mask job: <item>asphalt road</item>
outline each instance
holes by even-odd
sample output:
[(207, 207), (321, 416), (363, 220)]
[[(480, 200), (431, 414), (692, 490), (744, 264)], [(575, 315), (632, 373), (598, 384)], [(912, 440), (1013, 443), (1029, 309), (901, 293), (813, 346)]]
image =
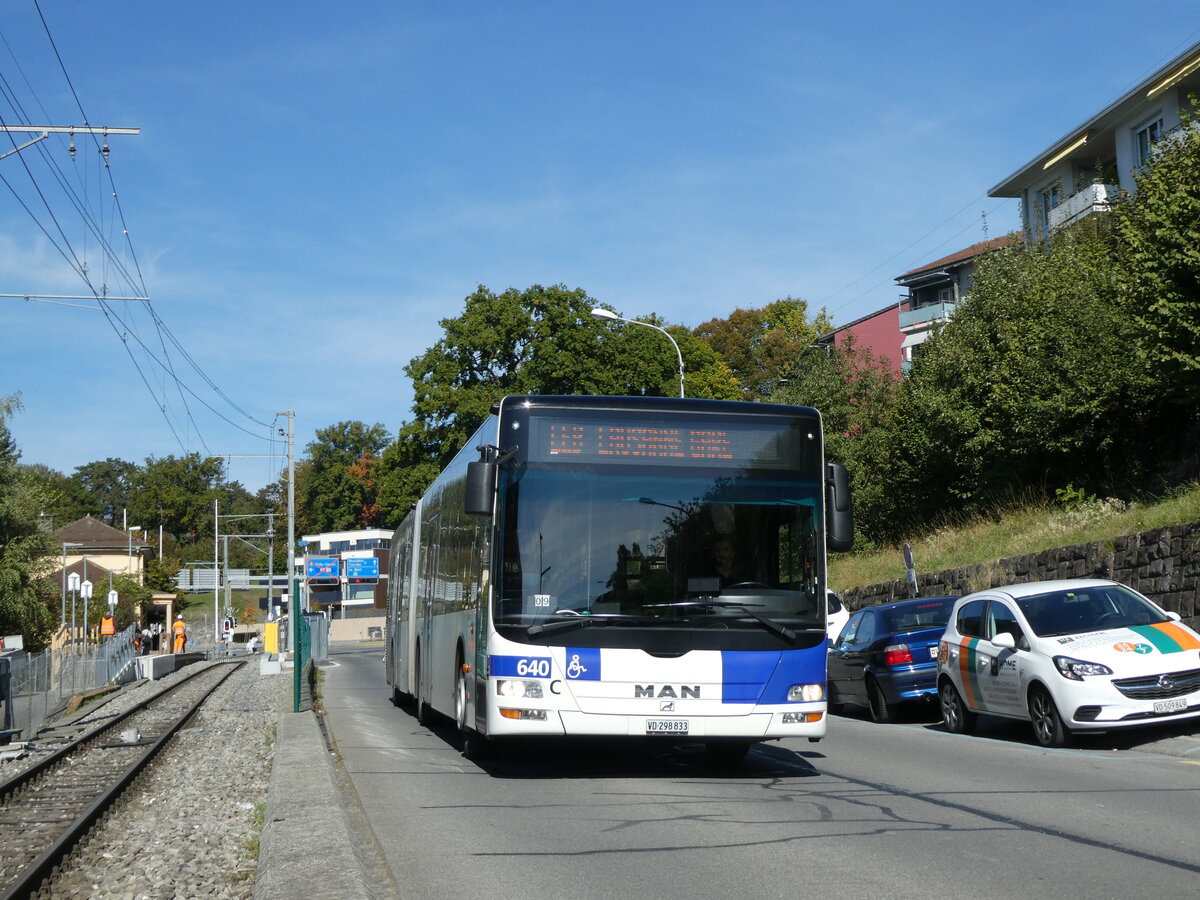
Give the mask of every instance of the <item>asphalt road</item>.
[(657, 745), (647, 748), (586, 742), (523, 745), (481, 765), (465, 760), (450, 723), (425, 730), (409, 712), (392, 706), (383, 676), (382, 647), (334, 647), (322, 690), (328, 723), (367, 820), (403, 897), (456, 898), (480, 892), (502, 898), (717, 897), (981, 897), (1194, 898), (1200, 895), (1200, 730), (1088, 739), (1075, 749), (1044, 750), (1017, 724), (988, 725), (975, 737), (949, 735), (928, 714), (883, 727), (853, 716), (834, 718), (825, 741), (761, 744), (735, 769), (709, 769), (702, 755)]

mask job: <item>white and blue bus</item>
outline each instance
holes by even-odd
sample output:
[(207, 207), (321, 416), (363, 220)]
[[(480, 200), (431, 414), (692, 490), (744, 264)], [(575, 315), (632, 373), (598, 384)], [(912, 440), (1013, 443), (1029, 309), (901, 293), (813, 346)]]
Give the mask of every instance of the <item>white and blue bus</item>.
[(483, 753), (491, 741), (512, 737), (589, 736), (659, 737), (700, 742), (717, 758), (738, 758), (756, 741), (803, 737), (818, 741), (826, 732), (826, 550), (850, 550), (852, 527), (846, 469), (824, 460), (820, 414), (811, 408), (754, 403), (659, 398), (514, 396), (505, 398), (419, 501), (396, 531), (391, 550), (385, 666), (396, 703), (413, 702), (423, 725), (434, 710), (451, 718), (462, 732), (467, 756)]

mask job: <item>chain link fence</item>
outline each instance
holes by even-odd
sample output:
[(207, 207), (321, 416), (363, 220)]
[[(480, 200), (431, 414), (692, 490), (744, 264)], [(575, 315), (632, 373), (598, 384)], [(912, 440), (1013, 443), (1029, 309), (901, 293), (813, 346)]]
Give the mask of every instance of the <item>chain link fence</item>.
[(63, 708), (76, 695), (87, 693), (112, 682), (120, 676), (136, 655), (133, 639), (134, 630), (132, 626), (96, 646), (42, 651), (38, 653), (10, 653), (0, 658), (0, 728), (22, 739), (29, 739), (36, 733), (48, 716)]

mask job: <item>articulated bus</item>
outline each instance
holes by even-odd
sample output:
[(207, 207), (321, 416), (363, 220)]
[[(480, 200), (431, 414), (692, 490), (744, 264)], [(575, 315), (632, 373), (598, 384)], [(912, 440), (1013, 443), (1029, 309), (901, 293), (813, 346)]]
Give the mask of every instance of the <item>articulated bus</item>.
[(701, 743), (717, 759), (736, 760), (756, 741), (804, 737), (818, 741), (826, 732), (826, 550), (849, 550), (853, 534), (845, 467), (824, 461), (820, 414), (809, 407), (665, 398), (506, 396), (406, 517), (392, 540), (385, 660), (386, 677), (396, 704), (413, 703), (423, 725), (435, 711), (452, 719), (462, 733), (467, 757), (482, 755), (499, 739), (561, 736), (621, 736)]

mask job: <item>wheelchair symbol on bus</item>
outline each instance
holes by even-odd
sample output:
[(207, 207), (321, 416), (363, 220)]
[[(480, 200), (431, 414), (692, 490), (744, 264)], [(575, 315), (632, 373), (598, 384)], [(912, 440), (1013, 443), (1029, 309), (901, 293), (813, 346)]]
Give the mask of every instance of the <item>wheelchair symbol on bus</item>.
[(577, 679), (587, 672), (587, 668), (582, 665), (578, 654), (573, 654), (567, 667), (566, 674), (569, 679)]

